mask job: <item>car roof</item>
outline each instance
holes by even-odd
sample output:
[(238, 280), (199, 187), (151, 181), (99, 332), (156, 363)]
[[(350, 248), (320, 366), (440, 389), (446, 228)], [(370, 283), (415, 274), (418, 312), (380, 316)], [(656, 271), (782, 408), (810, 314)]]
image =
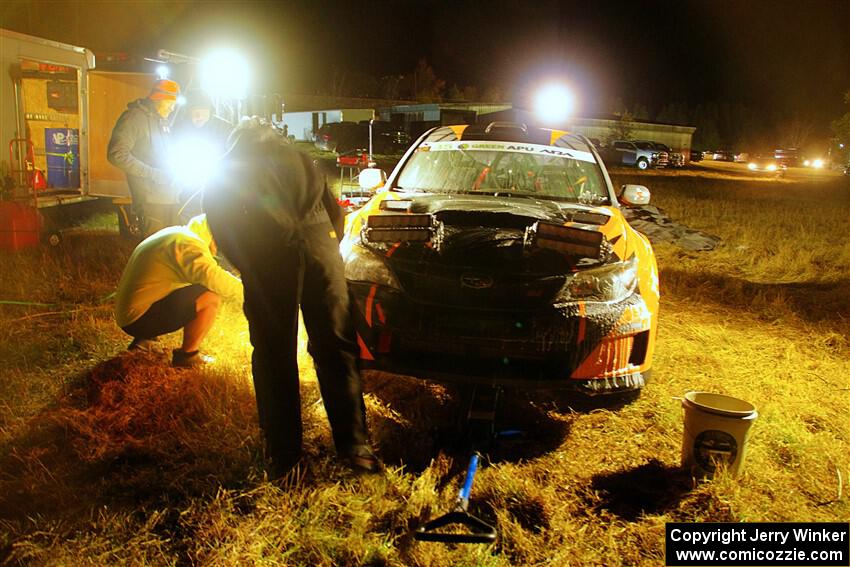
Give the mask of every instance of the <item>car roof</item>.
[(497, 141), (535, 144), (569, 148), (582, 151), (592, 152), (592, 145), (586, 137), (566, 131), (535, 127), (530, 127), (522, 123), (508, 122), (492, 122), (488, 124), (455, 125), (438, 127), (433, 130), (424, 138), (423, 142), (454, 141)]

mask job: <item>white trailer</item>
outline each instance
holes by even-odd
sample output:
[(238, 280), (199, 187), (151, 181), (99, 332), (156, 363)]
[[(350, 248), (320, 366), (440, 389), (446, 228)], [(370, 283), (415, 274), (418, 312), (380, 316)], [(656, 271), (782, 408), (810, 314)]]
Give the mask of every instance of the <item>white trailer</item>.
[[(25, 196), (27, 186), (32, 192), (34, 181), (39, 186), (46, 184), (45, 197), (51, 192), (61, 193), (70, 197), (87, 195), (89, 176), (88, 166), (89, 158), (88, 130), (89, 108), (87, 99), (89, 71), (95, 67), (94, 54), (87, 49), (0, 29), (0, 139), (3, 145), (2, 168), (5, 176), (11, 177), (15, 185), (15, 197)], [(63, 151), (50, 151), (62, 147)]]
[[(70, 209), (63, 206), (87, 202), (99, 197), (107, 197), (117, 205), (122, 228), (129, 222), (129, 192), (123, 172), (107, 162), (106, 154), (112, 128), (129, 101), (146, 96), (154, 79), (153, 75), (142, 73), (116, 73), (95, 71), (95, 54), (85, 48), (27, 35), (0, 28), (0, 170), (5, 192), (0, 196), (8, 201), (34, 203), (47, 221), (70, 214)], [(47, 226), (54, 238), (58, 233)], [(61, 214), (57, 208), (63, 205)]]

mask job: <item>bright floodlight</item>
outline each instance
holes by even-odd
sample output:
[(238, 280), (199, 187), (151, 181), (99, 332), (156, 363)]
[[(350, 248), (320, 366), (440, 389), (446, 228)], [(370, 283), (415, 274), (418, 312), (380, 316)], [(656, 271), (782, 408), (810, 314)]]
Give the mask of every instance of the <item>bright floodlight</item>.
[(157, 67), (156, 72), (158, 79), (167, 79), (169, 75), (169, 68), (165, 65), (161, 65)]
[(247, 93), (250, 76), (248, 63), (239, 53), (225, 48), (211, 53), (200, 62), (200, 78), (202, 87), (212, 96), (216, 98), (239, 99), (244, 99)]
[(563, 123), (572, 113), (574, 108), (575, 102), (573, 94), (565, 87), (560, 85), (549, 85), (542, 88), (538, 93), (535, 99), (535, 111), (538, 117), (543, 123), (557, 125)]
[(188, 137), (177, 141), (172, 147), (169, 163), (169, 168), (177, 187), (203, 187), (216, 174), (218, 166), (218, 155), (213, 144), (204, 138), (196, 137)]

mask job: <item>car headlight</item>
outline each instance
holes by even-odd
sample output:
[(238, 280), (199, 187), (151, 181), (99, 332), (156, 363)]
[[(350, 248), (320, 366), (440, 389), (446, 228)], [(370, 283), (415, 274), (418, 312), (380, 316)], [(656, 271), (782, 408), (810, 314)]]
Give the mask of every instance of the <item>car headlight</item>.
[(767, 171), (776, 171), (777, 167), (775, 164), (770, 164), (766, 166)]
[(360, 282), (373, 283), (395, 289), (401, 289), (397, 279), (383, 260), (370, 250), (360, 245), (354, 244), (346, 252), (344, 258), (344, 272), (346, 280)]
[(565, 303), (577, 301), (618, 302), (628, 297), (635, 289), (637, 282), (637, 258), (633, 257), (632, 259), (607, 265), (599, 268), (585, 270), (568, 276), (567, 280), (558, 295), (555, 303)]

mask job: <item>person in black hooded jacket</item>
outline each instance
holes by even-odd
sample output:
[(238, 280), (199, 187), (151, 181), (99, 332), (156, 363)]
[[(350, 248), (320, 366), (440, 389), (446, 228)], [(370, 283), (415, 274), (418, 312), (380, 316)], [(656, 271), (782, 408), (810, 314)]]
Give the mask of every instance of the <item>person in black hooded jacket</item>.
[(252, 368), (259, 416), (274, 477), (282, 475), (297, 463), (301, 453), (302, 431), (297, 352), (299, 306), (309, 338), (308, 350), (313, 360), (338, 455), (355, 471), (375, 472), (381, 467), (368, 446), (364, 403), (357, 361), (357, 350), (343, 265), (339, 249), (342, 213), (319, 172), (307, 155), (297, 150), (271, 128), (252, 118), (237, 125), (217, 179), (204, 193), (204, 207), (212, 234), (227, 259), (240, 271), (244, 287), (244, 307), (253, 347)]
[(142, 236), (146, 237), (165, 227), (178, 224), (178, 197), (170, 182), (170, 176), (167, 171), (169, 126), (167, 119), (175, 107), (179, 90), (179, 84), (166, 78), (156, 81), (148, 97), (132, 101), (119, 118), (113, 129), (107, 152), (108, 161), (125, 172), (133, 202), (134, 213), (141, 219)]

